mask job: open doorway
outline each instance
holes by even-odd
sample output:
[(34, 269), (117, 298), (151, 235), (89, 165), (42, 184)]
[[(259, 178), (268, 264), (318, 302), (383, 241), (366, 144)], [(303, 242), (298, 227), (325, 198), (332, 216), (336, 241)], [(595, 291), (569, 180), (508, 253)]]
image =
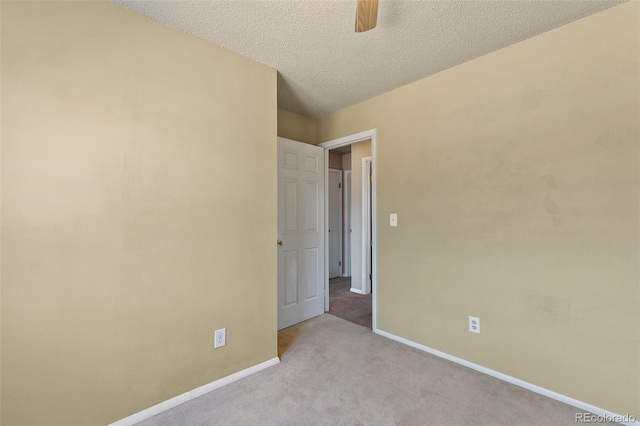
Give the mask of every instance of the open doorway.
[(373, 330), (373, 296), (372, 291), (373, 267), (373, 232), (372, 197), (373, 193), (372, 140), (368, 138), (328, 150), (327, 158), (328, 170), (327, 187), (328, 233), (328, 286), (326, 311), (334, 315)]

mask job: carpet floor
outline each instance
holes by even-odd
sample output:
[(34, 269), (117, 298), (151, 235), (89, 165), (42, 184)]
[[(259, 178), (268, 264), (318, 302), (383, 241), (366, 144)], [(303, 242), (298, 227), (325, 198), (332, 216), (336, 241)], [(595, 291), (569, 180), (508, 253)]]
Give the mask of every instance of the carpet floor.
[(575, 408), (374, 334), (369, 330), (331, 315), (326, 314), (278, 332), (280, 364), (230, 384), (142, 422), (142, 426), (165, 425), (545, 425), (574, 425)]
[(329, 280), (329, 298), (330, 304), (329, 313), (372, 330), (372, 294), (364, 295), (358, 294), (350, 291), (351, 285), (351, 277), (344, 277), (342, 278), (334, 278)]

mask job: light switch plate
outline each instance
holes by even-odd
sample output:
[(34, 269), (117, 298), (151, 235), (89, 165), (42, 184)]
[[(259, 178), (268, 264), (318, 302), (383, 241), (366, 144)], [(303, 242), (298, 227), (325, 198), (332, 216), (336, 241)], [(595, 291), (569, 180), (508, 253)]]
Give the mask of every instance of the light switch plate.
[(397, 214), (395, 213), (391, 213), (390, 216), (390, 226), (393, 227), (397, 227)]

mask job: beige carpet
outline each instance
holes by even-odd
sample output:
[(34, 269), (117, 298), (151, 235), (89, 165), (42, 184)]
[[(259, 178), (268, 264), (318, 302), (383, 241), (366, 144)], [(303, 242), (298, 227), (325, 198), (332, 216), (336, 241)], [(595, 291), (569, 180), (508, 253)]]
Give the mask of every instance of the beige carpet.
[(374, 334), (370, 330), (331, 315), (326, 314), (280, 332), (281, 363), (144, 421), (142, 425), (426, 425), (575, 425), (574, 418), (577, 409)]

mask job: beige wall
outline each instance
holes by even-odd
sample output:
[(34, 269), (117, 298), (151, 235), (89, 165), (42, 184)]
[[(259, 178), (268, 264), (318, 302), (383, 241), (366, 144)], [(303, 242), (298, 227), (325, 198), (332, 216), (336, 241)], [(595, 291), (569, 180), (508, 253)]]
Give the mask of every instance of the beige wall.
[[(276, 71), (106, 2), (2, 2), (2, 425), (107, 424), (209, 382), (277, 356), (276, 329), (276, 143)], [(227, 347), (213, 350), (213, 330), (227, 327)]]
[(342, 169), (345, 170), (351, 170), (351, 153), (347, 153), (342, 155)]
[(310, 118), (281, 109), (277, 109), (277, 134), (278, 136), (297, 141), (315, 145), (318, 143), (317, 130), (318, 120)]
[[(576, 22), (332, 114), (319, 122), (320, 142), (377, 127), (378, 236), (378, 328), (608, 410), (640, 416), (639, 142), (640, 92), (639, 2), (630, 2)], [(468, 333), (468, 315), (480, 316), (482, 335)], [(387, 226), (389, 212), (399, 214), (399, 227)]]
[(342, 170), (342, 155), (330, 152), (329, 155), (329, 168), (337, 169), (338, 170)]
[(351, 145), (352, 150), (350, 155), (352, 175), (351, 180), (351, 227), (352, 231), (351, 236), (351, 288), (362, 291), (364, 291), (362, 276), (362, 253), (363, 247), (362, 240), (363, 236), (362, 227), (362, 204), (362, 188), (363, 184), (362, 179), (362, 158), (371, 156), (371, 141), (369, 140)]

